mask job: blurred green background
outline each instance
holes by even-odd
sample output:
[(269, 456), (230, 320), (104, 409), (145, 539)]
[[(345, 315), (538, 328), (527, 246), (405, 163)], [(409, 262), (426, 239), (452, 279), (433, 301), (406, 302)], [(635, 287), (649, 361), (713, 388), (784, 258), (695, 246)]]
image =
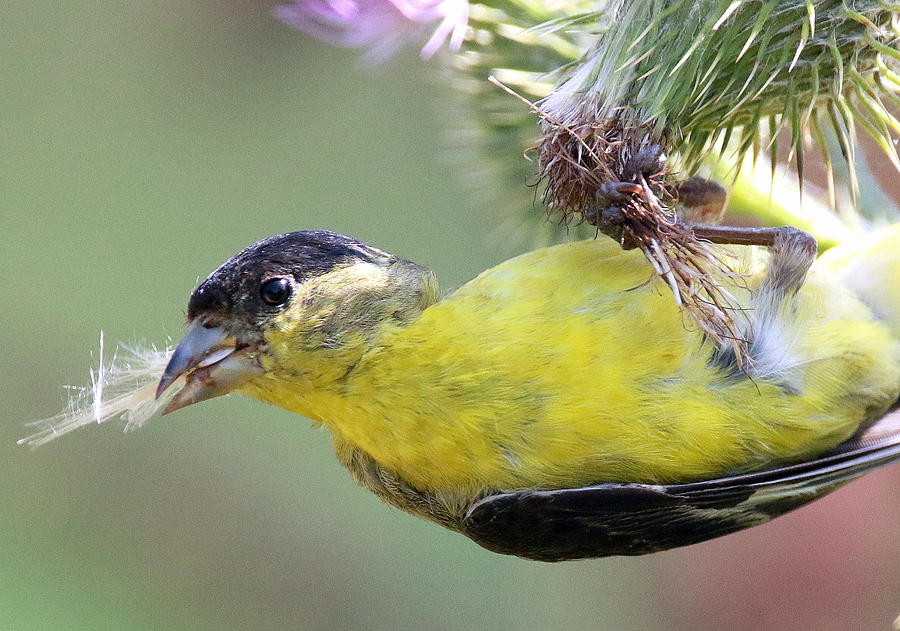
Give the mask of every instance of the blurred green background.
[(0, 187), (3, 345), (0, 405), (0, 628), (7, 629), (759, 629), (888, 629), (900, 610), (900, 467), (876, 473), (799, 512), (763, 527), (691, 548), (640, 558), (617, 558), (549, 565), (492, 555), (462, 537), (391, 509), (355, 485), (331, 455), (328, 436), (297, 416), (231, 396), (167, 416), (129, 435), (112, 425), (87, 428), (34, 451), (14, 445), (29, 431), (24, 422), (52, 415), (66, 402), (62, 384), (84, 384), (101, 328), (109, 344), (143, 339), (160, 345), (180, 334), (185, 302), (196, 281), (240, 248), (267, 234), (321, 227), (347, 233), (434, 268), (446, 289), (516, 252), (515, 243), (499, 248), (486, 236), (496, 227), (491, 210), (477, 207), (445, 148), (440, 114), (450, 100), (433, 63), (420, 62), (412, 48), (382, 67), (360, 68), (355, 51), (335, 50), (290, 30), (271, 18), (266, 2), (146, 2), (5, 3), (0, 29)]

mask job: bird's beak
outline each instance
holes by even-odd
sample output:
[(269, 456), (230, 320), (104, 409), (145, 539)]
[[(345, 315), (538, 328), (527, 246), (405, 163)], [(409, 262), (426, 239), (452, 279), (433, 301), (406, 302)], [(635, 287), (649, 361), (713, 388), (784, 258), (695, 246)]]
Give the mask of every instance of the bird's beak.
[(185, 385), (168, 404), (162, 414), (167, 414), (192, 404), (228, 393), (242, 383), (265, 372), (255, 358), (255, 349), (248, 347), (238, 349), (237, 340), (221, 327), (206, 327), (200, 320), (192, 323), (174, 351), (157, 387), (157, 398), (181, 376), (185, 376)]

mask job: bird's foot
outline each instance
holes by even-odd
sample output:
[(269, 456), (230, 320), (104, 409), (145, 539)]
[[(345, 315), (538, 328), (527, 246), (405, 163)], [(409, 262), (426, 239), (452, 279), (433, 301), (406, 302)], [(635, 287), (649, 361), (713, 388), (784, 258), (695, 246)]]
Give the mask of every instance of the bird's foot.
[(698, 224), (690, 226), (696, 236), (714, 243), (725, 244), (767, 246), (771, 252), (771, 258), (768, 270), (760, 290), (767, 289), (772, 291), (777, 295), (784, 296), (795, 292), (801, 287), (817, 253), (817, 243), (814, 237), (806, 232), (790, 226), (766, 228), (715, 226)]

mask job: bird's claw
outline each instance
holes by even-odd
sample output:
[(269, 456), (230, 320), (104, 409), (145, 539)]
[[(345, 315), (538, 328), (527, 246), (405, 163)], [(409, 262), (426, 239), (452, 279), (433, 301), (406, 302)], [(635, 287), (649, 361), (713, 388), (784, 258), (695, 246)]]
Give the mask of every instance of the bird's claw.
[(596, 194), (597, 200), (604, 200), (608, 202), (624, 202), (628, 200), (628, 194), (633, 194), (647, 196), (643, 186), (632, 182), (620, 181), (618, 182), (604, 182), (599, 185)]

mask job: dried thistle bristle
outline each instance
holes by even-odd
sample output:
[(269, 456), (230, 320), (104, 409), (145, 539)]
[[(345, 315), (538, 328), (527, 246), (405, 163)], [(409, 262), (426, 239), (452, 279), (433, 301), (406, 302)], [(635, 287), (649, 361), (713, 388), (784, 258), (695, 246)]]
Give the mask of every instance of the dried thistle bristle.
[[(551, 212), (560, 212), (567, 219), (590, 220), (589, 215), (597, 203), (598, 190), (605, 183), (633, 181), (631, 175), (626, 173), (628, 163), (645, 148), (661, 145), (649, 135), (647, 126), (629, 124), (621, 119), (599, 120), (575, 126), (562, 122), (539, 108), (543, 133), (538, 149), (541, 179), (546, 181), (544, 201)], [(669, 193), (660, 177), (663, 173), (656, 173), (652, 181), (655, 195), (661, 197)]]

